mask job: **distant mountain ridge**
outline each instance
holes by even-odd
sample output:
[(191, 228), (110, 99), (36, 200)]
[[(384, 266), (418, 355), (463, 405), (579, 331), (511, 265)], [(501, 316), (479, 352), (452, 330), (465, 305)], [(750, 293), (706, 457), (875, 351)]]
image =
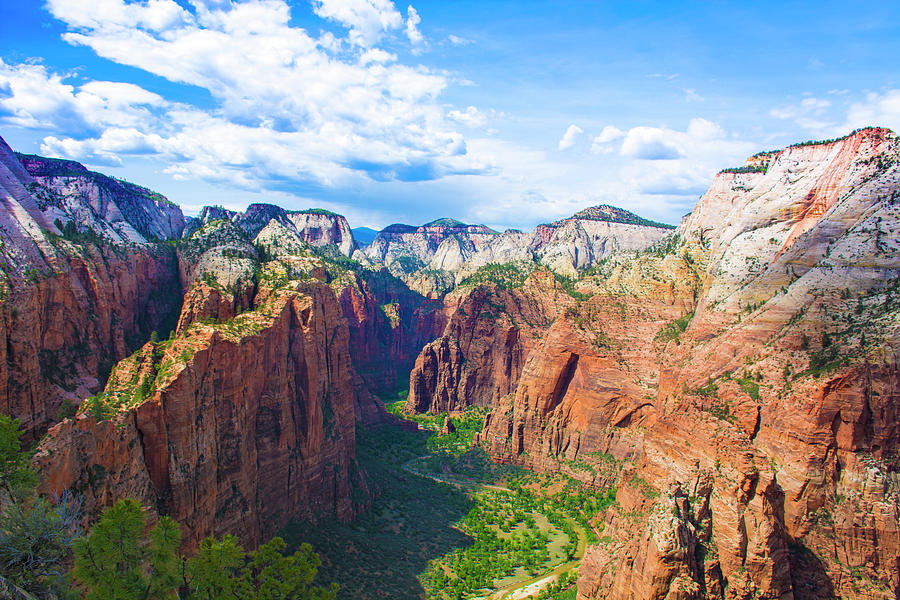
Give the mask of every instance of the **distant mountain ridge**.
[(352, 228), (351, 230), (355, 239), (360, 246), (366, 246), (372, 243), (379, 231), (369, 227), (361, 226), (363, 227)]
[(672, 225), (643, 218), (630, 211), (609, 205), (603, 204), (584, 209), (574, 214), (571, 218), (575, 219), (610, 222), (615, 223), (628, 224), (669, 229), (675, 229), (675, 225)]
[(50, 222), (64, 225), (71, 220), (80, 229), (87, 229), (116, 243), (143, 243), (155, 239), (161, 240), (178, 238), (181, 234), (186, 222), (180, 208), (161, 194), (142, 186), (89, 170), (83, 165), (75, 161), (42, 157), (28, 154), (11, 153), (37, 185), (42, 186), (42, 191), (34, 190), (40, 209)]

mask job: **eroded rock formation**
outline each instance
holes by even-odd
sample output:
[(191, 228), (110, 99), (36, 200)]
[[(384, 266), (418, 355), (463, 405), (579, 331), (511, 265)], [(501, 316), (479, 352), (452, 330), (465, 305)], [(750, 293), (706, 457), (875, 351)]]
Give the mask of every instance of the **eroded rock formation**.
[[(205, 536), (235, 533), (251, 546), (265, 540), (293, 517), (315, 518), (329, 513), (348, 520), (368, 497), (367, 485), (356, 467), (354, 436), (354, 374), (348, 351), (349, 332), (334, 295), (325, 284), (311, 284), (291, 290), (262, 291), (255, 308), (221, 324), (193, 324), (172, 340), (149, 345), (117, 366), (104, 393), (85, 407), (86, 413), (53, 427), (33, 460), (44, 476), (43, 490), (53, 494), (72, 488), (82, 493), (87, 515), (123, 495), (137, 497), (161, 514), (168, 514), (183, 524), (186, 543), (191, 546)], [(95, 417), (105, 409), (115, 413), (111, 420), (96, 421)]]
[[(897, 409), (898, 285), (900, 270), (900, 143), (890, 130), (866, 129), (834, 142), (800, 145), (754, 157), (748, 167), (721, 173), (673, 237), (643, 255), (618, 255), (575, 286), (581, 300), (563, 310), (523, 354), (520, 379), (504, 397), (482, 388), (467, 402), (494, 405), (480, 439), (496, 458), (540, 469), (571, 469), (574, 460), (601, 465), (614, 458), (619, 474), (618, 505), (595, 525), (603, 541), (588, 550), (578, 583), (581, 598), (894, 598), (900, 591), (900, 495), (895, 417)], [(494, 372), (494, 334), (472, 321), (468, 332), (452, 334), (485, 351), (466, 354), (467, 381)], [(420, 360), (432, 373), (455, 373), (459, 359), (433, 350), (450, 342), (449, 334), (425, 350)], [(446, 394), (435, 385), (424, 393), (434, 410)], [(579, 477), (602, 484), (598, 472), (583, 471)]]

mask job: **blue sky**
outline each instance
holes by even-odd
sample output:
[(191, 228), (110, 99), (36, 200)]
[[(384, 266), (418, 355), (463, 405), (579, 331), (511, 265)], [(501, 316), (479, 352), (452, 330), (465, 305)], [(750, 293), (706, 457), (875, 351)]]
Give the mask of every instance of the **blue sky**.
[(900, 129), (900, 8), (896, 3), (796, 2), (425, 1), (357, 0), (40, 0), (0, 0), (0, 134), (17, 150), (76, 159), (94, 168), (159, 190), (191, 214), (207, 203), (239, 209), (251, 202), (272, 202), (289, 208), (324, 207), (346, 214), (354, 226), (382, 227), (392, 222), (422, 223), (445, 215), (498, 227), (528, 228), (598, 203), (615, 204), (653, 219), (674, 222), (689, 211), (719, 169), (740, 164), (750, 154), (803, 140), (834, 137), (868, 124)]

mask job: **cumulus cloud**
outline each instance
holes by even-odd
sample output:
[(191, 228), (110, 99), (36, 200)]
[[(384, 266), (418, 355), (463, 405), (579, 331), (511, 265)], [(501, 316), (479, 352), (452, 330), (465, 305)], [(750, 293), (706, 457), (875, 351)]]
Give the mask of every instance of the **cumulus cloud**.
[(832, 131), (836, 124), (828, 115), (829, 109), (832, 105), (830, 100), (811, 97), (803, 98), (800, 102), (771, 109), (768, 113), (775, 118), (792, 121), (803, 128), (816, 133), (824, 133)]
[(580, 135), (584, 133), (583, 129), (573, 124), (567, 128), (567, 129), (563, 136), (558, 143), (559, 150), (563, 151), (573, 147), (576, 143)]
[(595, 154), (611, 153), (614, 149), (611, 143), (624, 137), (625, 133), (621, 130), (613, 126), (608, 125), (603, 128), (600, 134), (593, 138), (592, 143), (591, 152)]
[(447, 116), (451, 119), (457, 122), (473, 128), (480, 128), (486, 126), (488, 121), (486, 116), (474, 106), (469, 106), (465, 111), (453, 110), (449, 111)]
[(621, 149), (621, 155), (644, 160), (667, 160), (681, 158), (683, 155), (676, 146), (670, 134), (664, 129), (652, 127), (636, 127), (629, 130), (624, 139)]
[(881, 126), (891, 128), (896, 132), (900, 132), (900, 88), (880, 93), (869, 93), (863, 101), (852, 103), (849, 108), (846, 121), (841, 129), (847, 132), (864, 126)]
[(100, 81), (88, 82), (77, 88), (64, 82), (66, 77), (48, 71), (42, 64), (9, 65), (0, 58), (0, 85), (6, 92), (0, 99), (0, 120), (11, 125), (36, 129), (64, 130), (77, 137), (87, 137), (100, 134), (108, 127), (159, 126), (159, 111), (170, 105), (161, 97), (131, 83)]
[[(363, 176), (376, 180), (418, 181), (491, 170), (491, 165), (468, 153), (465, 138), (454, 128), (460, 123), (477, 126), (484, 117), (474, 108), (449, 112), (437, 99), (448, 83), (444, 75), (423, 68), (398, 63), (396, 55), (370, 45), (389, 29), (402, 29), (402, 20), (391, 2), (383, 0), (315, 0), (316, 13), (344, 24), (350, 30), (344, 39), (328, 33), (316, 38), (290, 23), (290, 8), (284, 0), (233, 2), (193, 1), (194, 14), (167, 0), (127, 3), (122, 0), (47, 0), (52, 14), (70, 26), (66, 41), (91, 48), (100, 56), (181, 83), (206, 88), (216, 105), (210, 109), (169, 101), (134, 84), (98, 81), (81, 82), (63, 73), (54, 73), (40, 65), (0, 63), (0, 123), (55, 131), (45, 141), (41, 151), (82, 160), (115, 163), (119, 153), (155, 154), (171, 165), (167, 170), (174, 176), (227, 182), (256, 189), (266, 185), (314, 184), (331, 185)], [(410, 7), (407, 19), (417, 23), (415, 10)]]
[(421, 44), (424, 39), (417, 26), (421, 23), (421, 18), (412, 5), (409, 5), (407, 9), (406, 34), (411, 44)]
[[(403, 27), (403, 18), (391, 0), (313, 0), (313, 8), (315, 13), (321, 17), (338, 22), (349, 29), (349, 40), (351, 44), (366, 47), (376, 44), (386, 32)], [(413, 9), (412, 14), (418, 18)]]

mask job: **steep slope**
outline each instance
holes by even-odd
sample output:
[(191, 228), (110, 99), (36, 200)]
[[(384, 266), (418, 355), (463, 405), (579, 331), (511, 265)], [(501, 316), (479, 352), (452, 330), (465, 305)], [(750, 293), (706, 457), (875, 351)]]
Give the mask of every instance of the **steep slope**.
[(546, 225), (540, 225), (534, 231), (530, 245), (538, 262), (556, 272), (573, 277), (580, 271), (594, 266), (600, 261), (619, 251), (640, 251), (648, 248), (670, 233), (672, 227), (647, 220), (627, 211), (606, 205), (600, 205), (583, 210), (569, 218)]
[[(134, 232), (136, 242), (144, 239), (137, 231), (140, 222), (119, 221), (116, 228), (104, 222), (98, 211), (101, 204), (108, 213), (123, 214), (118, 205), (135, 208), (129, 215), (156, 210), (176, 229), (181, 212), (146, 197), (144, 191), (134, 192), (130, 184), (115, 182), (114, 193), (102, 190), (104, 185), (77, 163), (70, 163), (74, 174), (66, 178), (74, 190), (62, 201), (55, 191), (41, 184), (25, 170), (5, 143), (0, 139), (0, 290), (0, 397), (0, 411), (17, 417), (31, 438), (55, 421), (62, 403), (75, 403), (101, 387), (112, 364), (133, 350), (155, 330), (171, 329), (181, 305), (181, 290), (174, 253), (164, 246), (121, 244), (120, 232)], [(56, 164), (30, 157), (28, 163), (37, 175), (55, 186), (62, 179), (43, 175), (35, 166)], [(67, 221), (65, 237), (53, 224), (52, 220)], [(97, 210), (91, 203), (102, 197)], [(104, 223), (94, 231), (90, 224)]]
[(483, 225), (468, 225), (454, 219), (443, 218), (418, 227), (400, 224), (391, 225), (382, 230), (365, 250), (366, 257), (375, 264), (387, 266), (392, 273), (399, 276), (409, 275), (421, 269), (438, 270), (455, 270), (465, 261), (468, 256), (482, 248), (498, 235), (495, 231)]
[(348, 330), (332, 291), (321, 283), (260, 291), (253, 309), (223, 323), (203, 324), (198, 321), (168, 342), (151, 344), (117, 366), (104, 393), (87, 401), (82, 414), (51, 429), (35, 455), (48, 494), (74, 488), (83, 494), (85, 513), (91, 515), (114, 499), (128, 495), (137, 497), (161, 514), (171, 515), (184, 525), (186, 543), (191, 546), (207, 535), (237, 534), (249, 545), (259, 544), (294, 517), (314, 518), (329, 513), (348, 520), (369, 495), (355, 462), (354, 435), (353, 371), (348, 354)]
[(163, 240), (179, 238), (184, 227), (184, 220), (181, 210), (161, 195), (146, 188), (90, 171), (77, 162), (22, 154), (16, 154), (18, 159), (36, 183), (46, 188), (35, 195), (48, 223), (73, 221), (81, 228), (89, 229), (115, 243), (143, 243), (151, 239)]
[(432, 297), (439, 297), (485, 266), (509, 264), (530, 270), (536, 265), (542, 265), (559, 274), (571, 277), (620, 251), (642, 251), (671, 234), (673, 227), (647, 220), (627, 211), (606, 205), (584, 209), (572, 217), (548, 224), (540, 225), (529, 234), (515, 229), (500, 234), (482, 225), (467, 225), (454, 219), (444, 218), (419, 227), (396, 224), (385, 228), (365, 250), (365, 256), (371, 266), (386, 266), (412, 288)]
[[(900, 507), (896, 421), (900, 311), (896, 296), (900, 272), (900, 143), (890, 130), (866, 129), (832, 142), (800, 145), (754, 157), (747, 167), (721, 173), (676, 234), (643, 254), (617, 256), (575, 285), (579, 300), (564, 310), (523, 357), (517, 386), (496, 402), (480, 438), (497, 460), (571, 473), (588, 482), (608, 482), (610, 460), (619, 486), (616, 506), (595, 526), (603, 541), (588, 548), (579, 583), (580, 598), (863, 598), (894, 598), (900, 591)], [(493, 371), (492, 334), (473, 331), (484, 351), (467, 357), (467, 370)], [(433, 366), (436, 372), (454, 370), (449, 358)]]
[(185, 233), (186, 237), (201, 227), (217, 220), (229, 220), (245, 232), (250, 239), (256, 238), (265, 227), (274, 222), (279, 225), (298, 240), (314, 247), (334, 246), (344, 256), (351, 256), (358, 247), (345, 217), (323, 209), (311, 209), (300, 211), (292, 211), (270, 204), (250, 204), (243, 213), (229, 210), (215, 206), (207, 206), (203, 208), (197, 218), (191, 221), (190, 226)]

